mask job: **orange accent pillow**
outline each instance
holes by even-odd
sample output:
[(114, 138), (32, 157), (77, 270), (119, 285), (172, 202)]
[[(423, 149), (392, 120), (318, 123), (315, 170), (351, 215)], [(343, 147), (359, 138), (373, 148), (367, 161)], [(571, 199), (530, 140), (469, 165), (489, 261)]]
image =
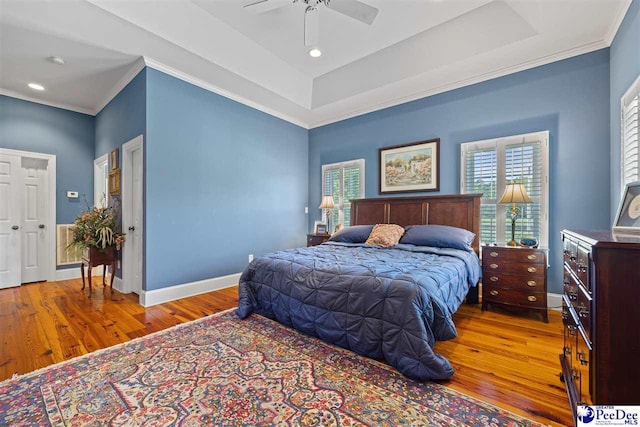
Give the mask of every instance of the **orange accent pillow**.
[(384, 247), (388, 247), (397, 245), (405, 230), (401, 226), (394, 224), (376, 224), (374, 227), (365, 243), (372, 245), (376, 245)]

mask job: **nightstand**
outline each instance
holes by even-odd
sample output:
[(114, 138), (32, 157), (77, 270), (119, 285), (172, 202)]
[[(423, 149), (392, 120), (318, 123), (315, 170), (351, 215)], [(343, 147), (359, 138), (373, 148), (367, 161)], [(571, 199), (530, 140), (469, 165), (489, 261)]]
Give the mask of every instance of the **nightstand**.
[(319, 245), (329, 240), (330, 236), (329, 234), (318, 234), (312, 233), (314, 234), (307, 234), (307, 247)]
[(499, 246), (482, 246), (482, 310), (486, 310), (489, 305), (498, 305), (516, 311), (532, 311), (541, 314), (544, 321), (548, 323), (547, 300), (547, 271), (546, 250), (542, 249), (523, 247)]

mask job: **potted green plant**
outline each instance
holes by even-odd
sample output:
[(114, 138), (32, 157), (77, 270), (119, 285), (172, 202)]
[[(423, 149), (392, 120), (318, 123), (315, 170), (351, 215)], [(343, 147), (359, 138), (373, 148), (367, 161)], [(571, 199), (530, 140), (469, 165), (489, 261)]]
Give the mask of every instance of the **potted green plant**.
[(75, 226), (73, 242), (68, 246), (76, 250), (87, 251), (90, 258), (101, 257), (107, 255), (112, 256), (114, 250), (120, 250), (125, 241), (125, 234), (120, 231), (119, 214), (119, 205), (113, 205), (109, 207), (91, 207), (79, 214), (74, 223)]

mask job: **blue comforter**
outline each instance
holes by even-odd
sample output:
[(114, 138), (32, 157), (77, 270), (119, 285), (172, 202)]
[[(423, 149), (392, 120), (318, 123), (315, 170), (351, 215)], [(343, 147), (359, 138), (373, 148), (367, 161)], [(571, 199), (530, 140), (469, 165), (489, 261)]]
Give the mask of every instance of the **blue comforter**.
[(238, 316), (244, 318), (254, 312), (276, 320), (283, 324), (368, 357), (385, 359), (403, 374), (417, 380), (438, 380), (450, 378), (454, 370), (448, 360), (432, 351), (435, 341), (454, 338), (458, 335), (451, 316), (463, 301), (470, 286), (476, 286), (480, 275), (480, 266), (476, 253), (450, 249), (399, 245), (389, 248), (356, 244), (326, 243), (318, 246), (276, 252), (256, 259), (247, 267), (240, 278)]

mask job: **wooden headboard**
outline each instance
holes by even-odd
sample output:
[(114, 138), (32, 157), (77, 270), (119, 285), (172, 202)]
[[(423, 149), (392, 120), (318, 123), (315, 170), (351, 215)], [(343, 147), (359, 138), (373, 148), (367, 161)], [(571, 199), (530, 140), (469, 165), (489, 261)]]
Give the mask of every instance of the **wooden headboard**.
[(357, 199), (351, 201), (351, 225), (362, 225), (391, 223), (403, 226), (421, 224), (433, 224), (453, 226), (469, 230), (475, 233), (476, 237), (472, 245), (474, 250), (479, 254), (480, 214), (480, 202), (481, 194), (458, 194), (415, 197), (396, 197)]

